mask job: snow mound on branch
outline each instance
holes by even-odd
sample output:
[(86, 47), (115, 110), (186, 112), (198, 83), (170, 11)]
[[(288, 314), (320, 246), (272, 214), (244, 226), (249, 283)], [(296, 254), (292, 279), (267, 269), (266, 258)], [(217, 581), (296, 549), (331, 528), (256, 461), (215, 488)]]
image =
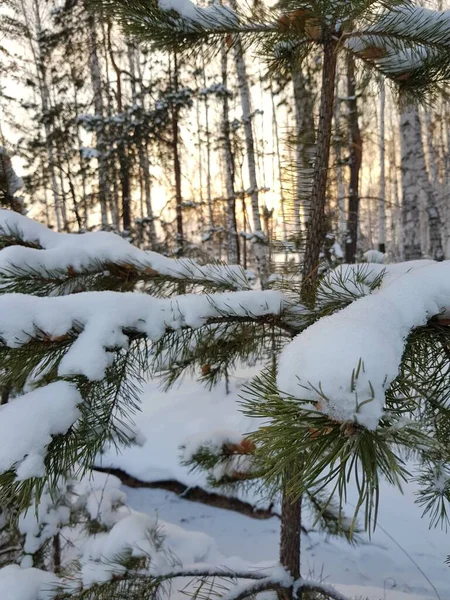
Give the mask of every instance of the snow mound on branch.
[(58, 233), (22, 215), (3, 209), (0, 213), (0, 232), (18, 234), (22, 241), (39, 245), (42, 248), (32, 248), (16, 245), (8, 246), (0, 251), (0, 273), (8, 274), (13, 267), (44, 274), (52, 270), (72, 270), (76, 272), (95, 267), (100, 264), (131, 265), (143, 271), (147, 270), (147, 275), (151, 275), (148, 270), (154, 271), (153, 275), (158, 275), (181, 279), (185, 278), (213, 282), (223, 282), (237, 289), (251, 289), (244, 269), (236, 265), (227, 265), (211, 264), (202, 266), (190, 259), (172, 259), (151, 251), (143, 251), (133, 246), (120, 236), (110, 232), (99, 231), (80, 234)]
[(88, 292), (60, 297), (37, 297), (20, 294), (6, 294), (0, 297), (0, 335), (4, 343), (10, 347), (19, 347), (43, 332), (52, 340), (56, 341), (70, 332), (74, 327), (83, 328), (60, 363), (58, 371), (59, 376), (81, 374), (92, 380), (99, 380), (103, 378), (112, 356), (108, 349), (127, 348), (129, 339), (122, 330), (127, 328), (143, 334), (153, 341), (159, 340), (168, 329), (177, 330), (183, 327), (198, 328), (207, 323), (208, 319), (221, 319), (227, 316), (240, 317), (278, 315), (289, 306), (289, 302), (279, 291), (246, 291), (207, 295), (193, 294), (164, 299), (138, 293), (102, 292)]
[(49, 600), (55, 597), (57, 593), (55, 589), (59, 581), (54, 574), (33, 568), (23, 569), (16, 565), (9, 565), (0, 569), (0, 598), (7, 600)]
[(158, 0), (159, 8), (164, 11), (175, 11), (183, 18), (195, 24), (211, 27), (217, 27), (221, 25), (233, 23), (237, 23), (237, 17), (233, 10), (228, 7), (213, 3), (210, 6), (204, 7), (197, 5), (189, 0)]
[(355, 421), (370, 429), (375, 429), (383, 413), (386, 390), (398, 374), (406, 339), (413, 328), (423, 325), (432, 317), (450, 308), (450, 260), (445, 262), (423, 265), (405, 273), (407, 263), (390, 267), (391, 277), (373, 294), (359, 299), (337, 313), (319, 320), (296, 337), (282, 352), (279, 365), (278, 384), (280, 391), (301, 399), (320, 402), (321, 410), (339, 421)]
[(221, 452), (224, 445), (229, 444), (239, 444), (243, 438), (243, 434), (238, 431), (223, 429), (214, 429), (216, 430), (207, 431), (192, 435), (184, 439), (181, 445), (182, 455), (182, 461), (188, 462), (206, 446), (210, 453), (219, 455)]
[(149, 572), (156, 576), (173, 569), (174, 564), (179, 565), (188, 565), (205, 562), (219, 556), (215, 541), (209, 535), (199, 532), (187, 531), (175, 525), (154, 519), (145, 514), (133, 512), (119, 520), (109, 532), (97, 534), (88, 540), (82, 560), (82, 577), (83, 585), (88, 587), (99, 581), (108, 581), (115, 575), (125, 572), (122, 563), (125, 557), (143, 558), (149, 561)]
[(385, 254), (382, 252), (375, 250), (370, 250), (366, 252), (365, 251), (364, 256), (365, 260), (369, 263), (373, 263), (380, 264), (384, 263), (385, 259)]
[(4, 472), (15, 466), (18, 480), (42, 476), (44, 472), (45, 447), (51, 442), (52, 435), (65, 433), (69, 428), (79, 417), (79, 412), (77, 407), (82, 401), (81, 395), (73, 385), (66, 382), (59, 381), (25, 394), (0, 407), (0, 472)]

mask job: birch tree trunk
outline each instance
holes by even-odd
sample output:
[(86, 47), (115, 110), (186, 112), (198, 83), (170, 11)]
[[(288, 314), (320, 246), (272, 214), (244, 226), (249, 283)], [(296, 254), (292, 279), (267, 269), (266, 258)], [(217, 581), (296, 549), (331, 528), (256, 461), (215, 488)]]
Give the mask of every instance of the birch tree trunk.
[(427, 172), (424, 153), (420, 116), (417, 107), (403, 101), (401, 112), (400, 126), (402, 155), (401, 160), (403, 194), (402, 215), (404, 242), (404, 260), (411, 260), (421, 258), (423, 253), (420, 242), (420, 233), (419, 226), (421, 197), (424, 197), (428, 221), (430, 244), (430, 256), (437, 260), (442, 260), (444, 256), (442, 244), (442, 226), (436, 197)]
[(379, 184), (378, 218), (378, 250), (384, 254), (386, 251), (386, 213), (385, 209), (386, 193), (385, 160), (385, 87), (384, 82), (381, 82), (380, 97), (380, 113), (379, 136), (380, 134), (379, 145), (380, 175)]
[(238, 81), (242, 111), (249, 179), (253, 226), (253, 248), (256, 264), (262, 287), (265, 288), (267, 283), (269, 266), (268, 261), (268, 250), (267, 241), (262, 228), (259, 207), (259, 199), (258, 186), (256, 172), (256, 160), (254, 139), (251, 120), (251, 109), (250, 92), (245, 63), (242, 43), (238, 36), (234, 41), (234, 56)]
[[(150, 165), (147, 140), (145, 140), (140, 127), (137, 131), (138, 156), (140, 173), (143, 181), (143, 187), (146, 210), (146, 215), (149, 220), (148, 229), (149, 240), (151, 249), (154, 249), (156, 245), (156, 235), (153, 210), (152, 205), (151, 182)], [(130, 72), (133, 80), (132, 87), (133, 103), (136, 103), (138, 99), (136, 84), (135, 82), (136, 70), (142, 86), (142, 75), (140, 66), (139, 53), (136, 59), (136, 48), (129, 43), (129, 60)], [(142, 105), (140, 109), (145, 110), (142, 99)], [(142, 91), (140, 95), (142, 98)]]
[(342, 145), (340, 122), (341, 124), (341, 100), (339, 96), (339, 76), (336, 81), (334, 118), (335, 128), (335, 136), (337, 141), (335, 146), (337, 190), (338, 231), (338, 240), (341, 245), (345, 246), (346, 234), (346, 225), (345, 188), (343, 168), (342, 152), (341, 143)]
[[(181, 168), (180, 153), (179, 126), (179, 109), (175, 100), (172, 107), (172, 140), (173, 162), (175, 182), (176, 219), (176, 243), (177, 241), (176, 254), (181, 257), (184, 252), (184, 232), (183, 221), (182, 204), (183, 200), (182, 195)], [(178, 65), (177, 56), (175, 52), (172, 80), (175, 93), (178, 91)]]
[(42, 34), (42, 24), (39, 4), (38, 0), (34, 0), (33, 5), (35, 24), (35, 30), (37, 41), (37, 51), (33, 43), (32, 29), (29, 22), (27, 8), (22, 0), (20, 2), (21, 7), (28, 32), (29, 45), (35, 63), (38, 81), (41, 106), (43, 118), (48, 164), (52, 189), (54, 210), (57, 230), (63, 229), (66, 224), (63, 222), (60, 209), (60, 195), (56, 171), (54, 147), (51, 139), (52, 133), (51, 123), (49, 118), (50, 104), (50, 97), (46, 74), (45, 59), (42, 52), (42, 47), (40, 41)]
[(240, 264), (240, 255), (239, 240), (237, 230), (236, 207), (236, 198), (234, 186), (234, 164), (231, 137), (230, 134), (229, 109), (229, 100), (227, 91), (228, 79), (227, 50), (224, 45), (221, 54), (221, 72), (223, 89), (222, 106), (222, 118), (223, 154), (225, 169), (225, 175), (227, 202), (228, 245), (227, 246), (227, 257), (229, 264)]
[(305, 215), (305, 204), (308, 200), (308, 197), (311, 190), (311, 158), (310, 153), (314, 140), (314, 123), (313, 110), (304, 75), (298, 66), (294, 65), (292, 73), (293, 87), (295, 108), (296, 142), (295, 150), (296, 160), (295, 170), (296, 184), (294, 203), (294, 213), (295, 235), (300, 236), (305, 224), (301, 217), (302, 213)]
[(97, 36), (95, 20), (91, 12), (89, 12), (87, 20), (89, 31), (89, 65), (91, 82), (93, 93), (95, 115), (99, 121), (96, 128), (96, 148), (98, 155), (98, 197), (100, 206), (101, 218), (101, 224), (104, 229), (108, 224), (108, 215), (109, 187), (107, 172), (107, 163), (105, 155), (106, 149), (103, 120), (104, 116), (104, 110), (102, 92), (102, 83), (100, 66), (97, 47)]
[[(131, 194), (130, 171), (130, 165), (127, 147), (121, 134), (117, 141), (117, 153), (119, 165), (119, 176), (121, 188), (121, 198), (122, 222), (123, 230), (127, 232), (131, 232)], [(108, 22), (107, 29), (107, 39), (108, 49), (112, 67), (116, 75), (116, 92), (117, 110), (120, 115), (123, 111), (122, 73), (115, 59), (111, 39), (111, 33), (112, 25)]]

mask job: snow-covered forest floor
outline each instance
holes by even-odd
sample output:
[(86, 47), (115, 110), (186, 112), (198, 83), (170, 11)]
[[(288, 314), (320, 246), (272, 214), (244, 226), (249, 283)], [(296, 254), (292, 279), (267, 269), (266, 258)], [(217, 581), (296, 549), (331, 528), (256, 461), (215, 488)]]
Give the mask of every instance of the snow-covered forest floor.
[[(312, 531), (312, 520), (304, 516), (304, 527), (309, 530), (302, 540), (302, 566), (304, 575), (332, 584), (351, 597), (365, 599), (407, 600), (450, 599), (450, 570), (443, 562), (448, 553), (448, 535), (439, 529), (428, 530), (429, 520), (421, 517), (421, 508), (414, 503), (415, 483), (411, 481), (404, 486), (404, 494), (386, 484), (381, 491), (380, 511), (377, 529), (371, 538), (361, 535), (359, 545), (351, 546), (345, 541)], [(120, 469), (137, 479), (149, 482), (176, 480), (190, 487), (197, 486), (208, 489), (204, 474), (190, 471), (180, 464), (180, 445), (191, 436), (201, 436), (215, 430), (250, 431), (256, 424), (238, 413), (239, 389), (249, 376), (248, 371), (235, 373), (231, 380), (231, 393), (227, 396), (223, 385), (209, 392), (200, 384), (187, 378), (166, 393), (158, 387), (158, 381), (146, 384), (142, 400), (142, 411), (135, 416), (135, 423), (146, 439), (144, 445), (127, 448), (119, 455), (113, 450), (106, 452), (99, 460), (98, 466)], [(123, 486), (130, 507), (191, 532), (201, 532), (209, 537), (193, 537), (191, 544), (199, 542), (203, 561), (236, 568), (249, 565), (262, 567), (272, 564), (278, 559), (279, 520), (276, 516), (266, 519), (256, 519), (237, 512), (183, 499), (174, 493), (163, 489), (131, 488)], [(265, 506), (268, 502), (253, 492), (240, 497), (256, 506)]]

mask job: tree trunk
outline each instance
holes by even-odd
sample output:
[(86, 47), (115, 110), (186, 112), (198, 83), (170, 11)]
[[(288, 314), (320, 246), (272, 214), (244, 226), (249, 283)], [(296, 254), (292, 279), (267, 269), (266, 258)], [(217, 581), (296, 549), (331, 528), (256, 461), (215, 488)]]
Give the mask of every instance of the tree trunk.
[(252, 211), (253, 227), (253, 248), (258, 274), (260, 278), (262, 287), (266, 287), (269, 267), (267, 257), (268, 252), (267, 241), (262, 229), (259, 207), (259, 196), (256, 172), (256, 165), (255, 146), (251, 118), (251, 109), (250, 92), (245, 63), (244, 58), (244, 54), (241, 40), (237, 36), (234, 42), (234, 54), (242, 111), (242, 115), (244, 130), (250, 188), (250, 194)]
[(223, 90), (222, 105), (222, 121), (223, 153), (225, 168), (226, 193), (227, 197), (227, 214), (228, 234), (227, 259), (229, 264), (240, 264), (240, 255), (239, 240), (237, 230), (236, 205), (236, 198), (234, 186), (234, 164), (232, 146), (230, 133), (229, 110), (229, 99), (227, 93), (228, 76), (227, 61), (227, 52), (224, 45), (221, 54), (221, 70)]
[[(209, 112), (210, 112), (208, 95), (206, 92), (204, 97), (205, 107), (205, 125), (206, 147), (206, 157), (207, 177), (206, 182), (209, 223), (209, 227), (213, 232), (214, 228), (214, 217), (212, 200), (211, 179), (211, 139), (209, 117)], [(205, 89), (207, 88), (206, 71), (204, 55), (202, 57), (203, 84)]]
[(42, 29), (40, 7), (38, 1), (34, 0), (33, 6), (36, 24), (37, 52), (35, 50), (32, 40), (31, 30), (27, 16), (28, 12), (27, 8), (22, 1), (21, 5), (27, 28), (30, 33), (29, 41), (30, 47), (35, 63), (38, 79), (45, 136), (45, 140), (53, 197), (54, 208), (57, 231), (61, 230), (65, 224), (62, 220), (60, 210), (60, 197), (56, 173), (54, 150), (52, 139), (52, 132), (51, 121), (49, 117), (50, 107), (50, 96), (47, 81), (45, 61), (41, 46)]
[(320, 106), (317, 141), (316, 146), (316, 155), (314, 165), (310, 212), (309, 216), (307, 234), (307, 241), (303, 266), (302, 283), (302, 298), (305, 302), (314, 303), (317, 284), (317, 274), (319, 263), (320, 253), (326, 233), (325, 228), (325, 209), (328, 172), (335, 88), (335, 79), (337, 56), (336, 42), (330, 37), (324, 41), (324, 49)]
[(379, 190), (378, 213), (378, 250), (384, 254), (386, 251), (386, 213), (385, 209), (386, 191), (385, 166), (385, 87), (384, 82), (382, 82), (380, 92), (380, 132), (379, 149), (380, 171)]
[(102, 92), (102, 84), (100, 66), (97, 49), (97, 35), (95, 21), (91, 12), (89, 12), (87, 19), (89, 30), (89, 63), (91, 83), (94, 96), (94, 104), (95, 116), (98, 120), (96, 127), (96, 148), (98, 155), (97, 159), (98, 163), (98, 196), (101, 214), (101, 224), (104, 229), (108, 224), (108, 209), (109, 187), (107, 172), (107, 164), (105, 156), (106, 148), (103, 119), (104, 115)]
[(339, 94), (339, 76), (336, 83), (334, 117), (334, 127), (336, 143), (335, 147), (337, 198), (337, 217), (338, 241), (344, 248), (346, 241), (347, 234), (346, 223), (346, 216), (345, 197), (346, 193), (344, 180), (342, 150), (342, 141), (340, 123), (341, 125), (341, 100)]
[(404, 256), (405, 260), (417, 259), (422, 257), (422, 251), (420, 241), (419, 219), (420, 215), (420, 203), (421, 195), (425, 199), (429, 230), (430, 246), (430, 256), (437, 260), (442, 260), (444, 256), (442, 244), (442, 227), (437, 200), (426, 169), (420, 118), (417, 106), (403, 102), (401, 113), (401, 139), (402, 155), (401, 160), (403, 195), (402, 215), (404, 240)]
[[(176, 252), (177, 256), (182, 256), (184, 252), (184, 237), (183, 220), (182, 205), (183, 199), (182, 194), (181, 165), (179, 153), (179, 108), (175, 101), (172, 107), (172, 140), (173, 162), (175, 182), (176, 219), (176, 241), (177, 245)], [(174, 57), (173, 80), (173, 87), (175, 94), (178, 90), (178, 65), (177, 56), (175, 52)]]
[[(131, 232), (131, 194), (130, 175), (129, 171), (130, 167), (127, 147), (126, 147), (121, 134), (117, 142), (117, 153), (119, 164), (119, 178), (121, 186), (122, 214), (122, 222), (123, 230), (127, 232)], [(123, 113), (122, 87), (121, 80), (122, 73), (115, 60), (111, 40), (111, 32), (112, 26), (108, 22), (108, 47), (111, 64), (116, 75), (116, 90), (117, 110), (119, 114)]]
[(356, 259), (358, 230), (359, 206), (359, 182), (362, 159), (362, 139), (358, 119), (358, 110), (356, 93), (355, 66), (354, 58), (349, 54), (347, 60), (347, 85), (348, 107), (348, 120), (350, 135), (350, 173), (348, 201), (347, 242), (345, 251), (347, 263), (354, 263)]
[(301, 235), (305, 222), (301, 217), (305, 215), (305, 202), (310, 192), (311, 172), (311, 160), (310, 151), (313, 147), (314, 139), (314, 123), (313, 110), (309, 95), (309, 91), (306, 86), (306, 80), (299, 66), (294, 64), (292, 72), (293, 87), (295, 108), (295, 123), (296, 127), (295, 138), (295, 154), (296, 158), (295, 171), (294, 223), (295, 227), (295, 236), (301, 239)]
[[(288, 471), (285, 475), (285, 479), (282, 499), (281, 516), (280, 555), (280, 563), (290, 574), (295, 581), (300, 578), (301, 527), (301, 499), (293, 501), (286, 487), (295, 475), (295, 471)], [(292, 600), (293, 596), (292, 590), (282, 590), (279, 594), (279, 600)], [(301, 600), (301, 590), (296, 594), (296, 600)]]

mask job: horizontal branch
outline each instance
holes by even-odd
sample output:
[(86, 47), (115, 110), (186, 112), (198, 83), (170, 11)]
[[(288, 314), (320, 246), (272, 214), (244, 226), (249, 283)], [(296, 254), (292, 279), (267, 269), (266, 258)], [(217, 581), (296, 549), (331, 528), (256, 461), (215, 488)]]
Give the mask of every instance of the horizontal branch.
[(13, 278), (25, 280), (40, 279), (43, 286), (52, 284), (57, 287), (67, 281), (67, 286), (78, 275), (97, 275), (104, 278), (117, 278), (124, 281), (186, 281), (192, 284), (209, 284), (230, 289), (243, 290), (250, 289), (248, 274), (238, 265), (215, 264), (201, 265), (192, 259), (171, 259), (155, 252), (141, 250), (133, 246), (120, 236), (109, 232), (90, 232), (82, 234), (71, 234), (55, 232), (28, 218), (8, 210), (0, 210), (0, 248), (4, 239), (3, 248), (0, 252), (0, 279), (5, 279), (6, 288)]
[(287, 298), (278, 291), (246, 291), (207, 295), (192, 294), (170, 298), (158, 298), (138, 293), (100, 292), (87, 292), (67, 296), (46, 298), (16, 294), (6, 294), (0, 297), (0, 338), (5, 347), (16, 348), (32, 343), (69, 346), (60, 362), (58, 372), (59, 376), (82, 375), (93, 381), (102, 379), (110, 360), (109, 351), (128, 347), (130, 338), (142, 337), (154, 342), (159, 341), (166, 332), (179, 330), (184, 328), (197, 329), (206, 325), (236, 321), (243, 322), (270, 323), (293, 335), (296, 331), (294, 325), (298, 307), (293, 307)]

